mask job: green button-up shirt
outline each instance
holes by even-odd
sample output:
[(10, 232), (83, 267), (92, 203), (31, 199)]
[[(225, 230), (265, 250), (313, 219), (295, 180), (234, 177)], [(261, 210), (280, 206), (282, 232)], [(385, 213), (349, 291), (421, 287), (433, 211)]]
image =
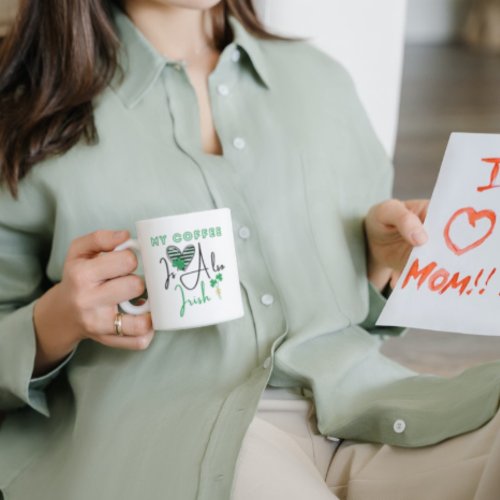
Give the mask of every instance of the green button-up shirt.
[[(362, 220), (370, 206), (390, 196), (391, 166), (357, 98), (351, 79), (339, 65), (304, 42), (255, 40), (232, 18), (234, 41), (225, 48), (208, 82), (215, 126), (223, 147), (222, 157), (202, 152), (196, 96), (182, 64), (167, 60), (156, 52), (123, 14), (116, 14), (122, 46), (123, 79), (117, 78), (94, 104), (99, 143), (93, 146), (82, 144), (35, 167), (21, 183), (18, 201), (0, 190), (0, 410), (9, 411), (0, 430), (0, 488), (9, 500), (167, 499), (176, 500), (228, 500), (234, 466), (243, 437), (265, 385), (300, 388), (315, 401), (319, 430), (326, 435), (406, 446), (423, 446), (478, 427), (492, 416), (497, 407), (500, 369), (496, 364), (473, 369), (452, 380), (417, 375), (380, 355), (380, 334), (392, 333), (373, 326), (384, 299), (367, 284)], [(67, 249), (74, 238), (98, 229), (128, 229), (134, 234), (136, 220), (216, 208), (231, 208), (245, 314), (243, 318), (211, 327), (158, 333), (147, 351), (131, 352), (108, 348), (92, 341), (82, 341), (65, 368), (31, 381), (36, 345), (32, 322), (33, 301), (61, 277)]]

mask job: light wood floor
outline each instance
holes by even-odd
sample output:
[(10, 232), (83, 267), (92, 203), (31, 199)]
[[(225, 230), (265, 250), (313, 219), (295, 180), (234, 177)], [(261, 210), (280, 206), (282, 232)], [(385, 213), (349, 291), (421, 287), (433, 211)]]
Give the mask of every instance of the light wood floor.
[[(457, 46), (410, 46), (406, 48), (399, 131), (395, 159), (395, 195), (403, 199), (410, 198), (430, 197), (449, 135), (453, 131), (500, 133), (500, 60), (498, 56), (482, 55)], [(500, 359), (500, 337), (487, 337), (412, 330), (404, 337), (388, 341), (383, 349), (387, 355), (418, 371), (443, 375), (453, 375), (472, 365)]]

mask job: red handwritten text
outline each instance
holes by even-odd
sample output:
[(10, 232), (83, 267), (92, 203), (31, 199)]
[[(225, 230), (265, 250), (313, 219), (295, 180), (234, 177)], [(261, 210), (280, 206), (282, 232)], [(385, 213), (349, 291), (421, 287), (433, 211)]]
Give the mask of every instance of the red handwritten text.
[[(458, 210), (454, 213), (447, 223), (444, 229), (444, 237), (446, 245), (452, 252), (459, 256), (466, 252), (478, 247), (491, 235), (495, 227), (496, 221), (496, 214), (491, 210), (483, 210), (477, 211), (471, 207), (466, 207)], [(450, 235), (450, 230), (453, 224), (455, 224), (458, 218), (464, 214), (467, 216), (468, 224), (474, 228), (476, 228), (476, 222), (482, 219), (488, 219), (490, 226), (486, 232), (477, 239), (464, 247), (459, 247), (452, 239)]]
[(476, 188), (478, 192), (482, 192), (487, 190), (496, 188), (500, 187), (500, 185), (495, 183), (497, 177), (500, 172), (500, 158), (483, 158), (482, 161), (484, 162), (494, 164), (490, 176), (490, 181), (488, 185), (484, 186), (480, 186)]
[(423, 266), (420, 265), (419, 259), (415, 259), (412, 263), (402, 283), (402, 289), (406, 288), (410, 282), (416, 281), (417, 290), (426, 285), (429, 290), (440, 294), (444, 294), (450, 290), (457, 291), (459, 295), (465, 294), (470, 295), (476, 288), (482, 287), (477, 291), (480, 295), (484, 294), (491, 279), (496, 272), (496, 268), (493, 268), (489, 273), (483, 285), (481, 285), (481, 279), (484, 274), (485, 270), (481, 269), (476, 276), (457, 272), (452, 273), (437, 264), (437, 262), (432, 262)]

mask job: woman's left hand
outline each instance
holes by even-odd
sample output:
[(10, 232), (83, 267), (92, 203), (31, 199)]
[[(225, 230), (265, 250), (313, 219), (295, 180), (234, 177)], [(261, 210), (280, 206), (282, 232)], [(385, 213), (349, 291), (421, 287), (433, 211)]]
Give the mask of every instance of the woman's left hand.
[(415, 200), (401, 201), (392, 199), (373, 206), (368, 213), (364, 221), (367, 240), (368, 254), (368, 277), (375, 286), (381, 290), (390, 279), (390, 285), (394, 287), (406, 263), (412, 248), (426, 243), (428, 237), (423, 225), (427, 211), (429, 200)]

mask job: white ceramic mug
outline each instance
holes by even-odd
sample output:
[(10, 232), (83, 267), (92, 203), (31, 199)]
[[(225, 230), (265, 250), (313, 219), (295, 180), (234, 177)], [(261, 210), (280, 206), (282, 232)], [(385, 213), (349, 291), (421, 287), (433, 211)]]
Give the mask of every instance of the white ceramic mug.
[(119, 305), (123, 311), (130, 314), (141, 314), (151, 311), (154, 330), (172, 330), (205, 326), (243, 317), (243, 310), (230, 210), (227, 208), (143, 220), (136, 222), (137, 240), (131, 239), (118, 246), (115, 250), (132, 249), (142, 260), (148, 299), (143, 305), (135, 305), (130, 302), (124, 302)]

